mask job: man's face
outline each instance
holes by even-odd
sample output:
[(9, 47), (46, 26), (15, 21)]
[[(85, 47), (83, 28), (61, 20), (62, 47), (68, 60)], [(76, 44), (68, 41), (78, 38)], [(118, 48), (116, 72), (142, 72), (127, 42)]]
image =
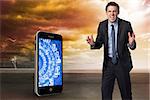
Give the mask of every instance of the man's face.
[(117, 18), (118, 14), (118, 10), (116, 6), (108, 6), (106, 13), (107, 16), (109, 21), (112, 22), (114, 22)]

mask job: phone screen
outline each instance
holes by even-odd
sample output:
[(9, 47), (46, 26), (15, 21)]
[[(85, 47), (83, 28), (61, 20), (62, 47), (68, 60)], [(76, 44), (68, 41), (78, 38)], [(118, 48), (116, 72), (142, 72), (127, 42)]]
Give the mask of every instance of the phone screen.
[(38, 49), (39, 47), (38, 60), (38, 87), (54, 86), (61, 85), (62, 85), (62, 41), (58, 39), (41, 38), (39, 38), (39, 42)]

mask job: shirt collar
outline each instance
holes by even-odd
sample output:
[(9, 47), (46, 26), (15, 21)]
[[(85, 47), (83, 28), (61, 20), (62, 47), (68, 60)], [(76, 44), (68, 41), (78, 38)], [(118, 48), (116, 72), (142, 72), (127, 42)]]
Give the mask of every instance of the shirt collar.
[(111, 27), (112, 23), (115, 27), (118, 23), (118, 17), (115, 22), (111, 23), (112, 22), (108, 21), (108, 25), (110, 25)]

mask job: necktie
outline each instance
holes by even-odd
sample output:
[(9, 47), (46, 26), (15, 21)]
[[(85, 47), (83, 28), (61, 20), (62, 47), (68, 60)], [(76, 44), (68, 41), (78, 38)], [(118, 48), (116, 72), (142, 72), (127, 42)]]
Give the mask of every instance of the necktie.
[(115, 64), (117, 63), (117, 59), (115, 47), (115, 34), (114, 25), (110, 25), (112, 26), (111, 37), (112, 35), (112, 63)]

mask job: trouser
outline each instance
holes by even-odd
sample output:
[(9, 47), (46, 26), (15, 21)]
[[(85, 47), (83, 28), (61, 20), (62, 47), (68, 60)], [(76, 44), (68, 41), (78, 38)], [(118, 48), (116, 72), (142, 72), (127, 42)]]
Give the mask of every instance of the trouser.
[(120, 62), (118, 59), (118, 63), (116, 65), (112, 64), (111, 60), (109, 59), (107, 62), (106, 66), (103, 67), (107, 67), (103, 70), (102, 79), (102, 85), (101, 89), (102, 93), (102, 100), (112, 100), (112, 96), (115, 80), (116, 78), (117, 80), (117, 84), (118, 82), (119, 89), (121, 93), (122, 100), (132, 100), (131, 85), (129, 71), (126, 70), (123, 66), (123, 64), (122, 66)]

